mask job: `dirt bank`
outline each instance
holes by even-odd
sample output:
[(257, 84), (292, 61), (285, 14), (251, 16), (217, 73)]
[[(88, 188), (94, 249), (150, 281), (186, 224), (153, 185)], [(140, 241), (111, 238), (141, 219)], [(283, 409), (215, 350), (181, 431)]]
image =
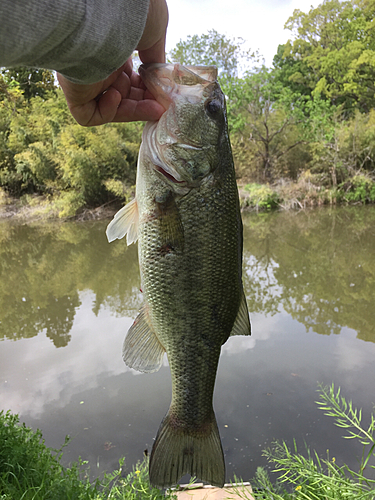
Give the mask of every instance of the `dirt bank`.
[(75, 216), (68, 219), (61, 219), (58, 215), (52, 208), (49, 209), (44, 197), (33, 197), (32, 203), (26, 203), (22, 200), (7, 196), (6, 199), (0, 200), (0, 220), (11, 219), (26, 222), (31, 222), (47, 220), (49, 221), (54, 220), (62, 221), (65, 220), (77, 220), (81, 221), (88, 220), (100, 220), (109, 219), (122, 207), (116, 202), (110, 202), (94, 209), (85, 208)]

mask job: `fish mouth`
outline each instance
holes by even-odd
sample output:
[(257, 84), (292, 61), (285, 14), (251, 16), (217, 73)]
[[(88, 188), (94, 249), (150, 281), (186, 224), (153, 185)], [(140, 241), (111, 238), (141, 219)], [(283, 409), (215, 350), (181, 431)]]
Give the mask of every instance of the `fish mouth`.
[(139, 68), (139, 73), (148, 90), (154, 95), (155, 99), (167, 109), (176, 98), (182, 97), (188, 101), (193, 103), (201, 101), (205, 88), (210, 85), (217, 79), (217, 69), (213, 66), (185, 66), (177, 64), (151, 63), (149, 64), (142, 64)]
[(173, 175), (168, 172), (159, 164), (158, 165), (154, 164), (155, 166), (155, 170), (159, 172), (166, 177), (166, 178), (174, 183), (182, 185), (186, 185), (186, 181), (182, 180), (180, 181), (176, 179)]

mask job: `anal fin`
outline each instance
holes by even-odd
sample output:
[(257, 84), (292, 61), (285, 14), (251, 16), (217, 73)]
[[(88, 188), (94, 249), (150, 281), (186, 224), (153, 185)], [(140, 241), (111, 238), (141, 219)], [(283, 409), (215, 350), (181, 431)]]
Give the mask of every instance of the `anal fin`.
[(246, 299), (243, 289), (242, 292), (242, 296), (240, 305), (235, 322), (234, 323), (230, 336), (243, 335), (251, 335), (251, 327), (249, 315), (247, 305)]
[(147, 307), (144, 304), (138, 315), (128, 332), (123, 345), (123, 358), (125, 363), (130, 367), (142, 372), (153, 372), (158, 370), (161, 366), (165, 350), (152, 329), (149, 319)]

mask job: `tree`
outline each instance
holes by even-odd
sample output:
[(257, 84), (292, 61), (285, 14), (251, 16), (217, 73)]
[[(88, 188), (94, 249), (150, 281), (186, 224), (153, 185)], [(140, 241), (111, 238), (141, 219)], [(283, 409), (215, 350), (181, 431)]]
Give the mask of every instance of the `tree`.
[(242, 86), (238, 85), (230, 101), (230, 109), (234, 115), (230, 120), (232, 124), (234, 149), (234, 155), (238, 160), (237, 147), (242, 145), (242, 155), (245, 149), (251, 151), (250, 160), (255, 168), (258, 180), (272, 181), (276, 174), (290, 174), (296, 177), (296, 173), (292, 174), (284, 161), (286, 156), (295, 148), (304, 142), (304, 138), (296, 127), (301, 118), (295, 111), (292, 105), (297, 100), (297, 96), (292, 94), (288, 88), (283, 87), (276, 77), (276, 72), (263, 66), (251, 72), (247, 72), (242, 81)]
[[(283, 59), (293, 59), (297, 70), (288, 76), (290, 81), (299, 81), (307, 87), (312, 89), (312, 93), (320, 94), (336, 105), (343, 104), (346, 111), (352, 113), (355, 108), (363, 112), (367, 112), (375, 106), (375, 39), (373, 35), (375, 14), (374, 4), (372, 0), (345, 1), (333, 0), (325, 0), (322, 4), (306, 13), (296, 9), (284, 27), (291, 30), (294, 35), (294, 41), (289, 41), (284, 48)], [(296, 61), (302, 61), (307, 67), (309, 71), (300, 72)]]
[(302, 95), (311, 96), (311, 91), (314, 89), (315, 85), (310, 79), (310, 71), (309, 67), (304, 59), (296, 58), (290, 53), (289, 46), (284, 44), (278, 46), (277, 52), (273, 59), (273, 74), (282, 87), (288, 88), (294, 94), (298, 97)]
[(188, 36), (187, 40), (178, 42), (176, 46), (169, 54), (171, 59), (176, 62), (186, 65), (213, 65), (217, 66), (219, 76), (227, 78), (232, 77), (237, 77), (242, 64), (247, 64), (255, 55), (249, 50), (243, 50), (242, 47), (245, 41), (241, 38), (228, 38), (224, 35), (219, 34), (216, 30), (210, 30), (207, 34)]
[(49, 70), (23, 67), (16, 67), (8, 69), (3, 69), (1, 72), (5, 81), (9, 83), (16, 82), (24, 95), (25, 99), (29, 101), (33, 97), (38, 96), (42, 98), (47, 98), (49, 91), (56, 91), (54, 72)]

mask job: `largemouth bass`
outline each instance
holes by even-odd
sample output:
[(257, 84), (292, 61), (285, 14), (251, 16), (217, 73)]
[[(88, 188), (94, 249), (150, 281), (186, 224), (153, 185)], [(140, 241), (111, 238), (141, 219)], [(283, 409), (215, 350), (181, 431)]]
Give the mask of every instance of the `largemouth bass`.
[(167, 487), (177, 483), (181, 476), (188, 473), (221, 488), (225, 479), (225, 466), (221, 443), (212, 403), (216, 374), (221, 348), (230, 335), (250, 335), (250, 323), (242, 282), (242, 225), (237, 188), (228, 131), (224, 96), (217, 81), (217, 70), (213, 67), (186, 67), (176, 64), (152, 64), (140, 66), (140, 74), (147, 87), (166, 110), (158, 122), (148, 122), (144, 128), (137, 169), (136, 198), (117, 213), (107, 229), (108, 241), (127, 235), (127, 244), (138, 241), (139, 259), (144, 305), (124, 340), (123, 359), (128, 366), (144, 372), (159, 370), (166, 351), (172, 378), (172, 401), (168, 412), (162, 421), (151, 452), (149, 470), (151, 484), (158, 487)]

